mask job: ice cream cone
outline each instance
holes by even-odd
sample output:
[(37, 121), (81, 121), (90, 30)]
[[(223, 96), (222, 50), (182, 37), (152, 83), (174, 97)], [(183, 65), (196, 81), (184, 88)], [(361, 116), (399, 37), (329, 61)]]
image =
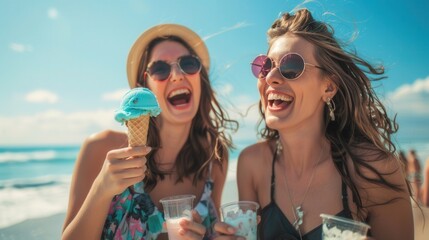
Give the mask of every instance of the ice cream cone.
[[(150, 118), (150, 116), (157, 117), (161, 111), (155, 95), (147, 88), (134, 88), (127, 92), (123, 97), (120, 108), (116, 111), (115, 118), (118, 122), (125, 123), (128, 128), (128, 145), (131, 147), (144, 146), (147, 144), (147, 140)], [(143, 182), (138, 182), (132, 187), (136, 193), (144, 193), (144, 186)]]
[(161, 111), (155, 95), (149, 89), (145, 88), (134, 88), (127, 92), (124, 96), (122, 100), (120, 108), (116, 111), (115, 118), (118, 122), (125, 123), (128, 128), (128, 136), (129, 146), (134, 147), (139, 146), (143, 146), (147, 144), (147, 138), (150, 119), (150, 116), (155, 117), (159, 115)]
[(142, 115), (142, 116), (127, 121), (126, 126), (127, 124), (128, 130), (128, 145), (132, 147), (138, 146), (142, 146), (146, 145), (149, 125), (150, 117), (149, 115)]

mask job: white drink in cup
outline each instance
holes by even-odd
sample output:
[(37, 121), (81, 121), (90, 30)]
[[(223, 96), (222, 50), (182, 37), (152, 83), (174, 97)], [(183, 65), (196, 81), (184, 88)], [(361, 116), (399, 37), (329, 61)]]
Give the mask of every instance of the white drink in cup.
[(369, 230), (370, 226), (364, 223), (345, 218), (330, 215), (326, 214), (321, 214), (322, 220), (322, 240), (360, 240), (367, 235), (367, 231)]
[(166, 221), (167, 226), (168, 236), (170, 240), (181, 240), (182, 238), (178, 231), (181, 229), (179, 224), (182, 219), (192, 220), (192, 215), (191, 211), (193, 208), (193, 202), (196, 196), (192, 195), (178, 195), (164, 198), (159, 201), (163, 204), (164, 213), (164, 217)]
[(237, 201), (235, 202), (227, 203), (222, 205), (220, 209), (224, 222), (236, 228), (237, 230), (235, 235), (244, 237), (248, 240), (257, 240), (257, 211), (259, 207), (258, 203), (250, 201)]

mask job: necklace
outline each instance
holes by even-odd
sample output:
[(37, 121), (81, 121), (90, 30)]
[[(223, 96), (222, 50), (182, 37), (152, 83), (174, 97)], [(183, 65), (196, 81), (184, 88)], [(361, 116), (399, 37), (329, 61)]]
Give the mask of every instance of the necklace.
[[(302, 207), (302, 205), (304, 202), (306, 198), (312, 183), (314, 177), (316, 172), (316, 166), (318, 165), (322, 158), (323, 154), (323, 148), (321, 148), (320, 155), (319, 159), (313, 167), (312, 174), (309, 181), (303, 198), (300, 204), (296, 207), (291, 196), (290, 189), (287, 182), (285, 174), (284, 176), (289, 200), (291, 203), (295, 221), (292, 224), (294, 227), (298, 232), (301, 238), (302, 238), (300, 227), (303, 223), (304, 211)], [(280, 140), (277, 140), (276, 143), (277, 147), (276, 149), (277, 157), (278, 155), (279, 157), (283, 150), (283, 146), (281, 145)]]

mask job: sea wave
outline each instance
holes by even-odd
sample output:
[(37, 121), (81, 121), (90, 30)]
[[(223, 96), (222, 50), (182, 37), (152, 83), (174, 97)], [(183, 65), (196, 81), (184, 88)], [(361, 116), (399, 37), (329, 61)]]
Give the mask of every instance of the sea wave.
[(50, 149), (44, 150), (36, 150), (30, 151), (26, 150), (22, 151), (4, 151), (0, 152), (0, 163), (26, 162), (33, 161), (49, 161), (61, 159), (72, 159), (76, 158), (78, 151), (77, 149), (62, 150)]
[(66, 211), (68, 199), (68, 194), (71, 176), (69, 175), (62, 175), (58, 176), (52, 175), (30, 179), (16, 179), (4, 180), (0, 182), (0, 229), (10, 226), (28, 219), (30, 219), (50, 216), (58, 213), (62, 213)]
[(58, 185), (70, 184), (71, 175), (46, 175), (44, 176), (32, 178), (20, 178), (12, 179), (0, 180), (0, 189), (11, 188), (23, 189), (28, 188), (33, 188), (49, 186)]

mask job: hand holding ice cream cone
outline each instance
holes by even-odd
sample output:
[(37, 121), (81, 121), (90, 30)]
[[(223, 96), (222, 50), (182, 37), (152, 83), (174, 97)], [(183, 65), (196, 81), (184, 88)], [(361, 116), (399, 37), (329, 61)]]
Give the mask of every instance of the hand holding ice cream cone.
[(101, 189), (99, 192), (110, 198), (115, 195), (120, 194), (128, 187), (138, 183), (145, 178), (146, 164), (146, 155), (151, 151), (150, 147), (141, 147), (128, 147), (111, 150), (107, 154), (102, 167), (94, 183)]

